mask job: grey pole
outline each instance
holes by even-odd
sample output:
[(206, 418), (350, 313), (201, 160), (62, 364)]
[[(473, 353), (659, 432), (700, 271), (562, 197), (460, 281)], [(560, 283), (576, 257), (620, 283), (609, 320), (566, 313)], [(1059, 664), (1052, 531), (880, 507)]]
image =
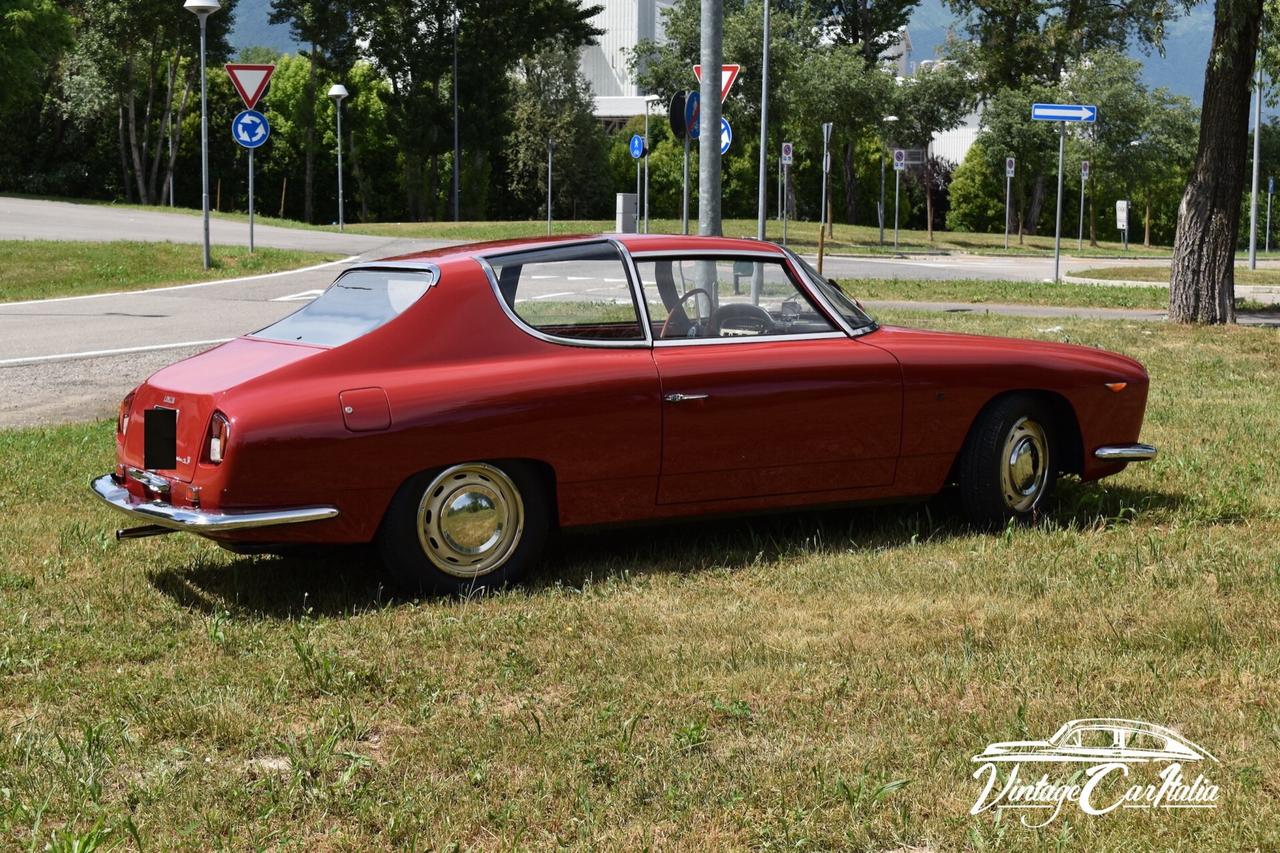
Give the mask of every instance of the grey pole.
[(1262, 69), (1260, 53), (1255, 58), (1256, 71), (1255, 86), (1255, 111), (1253, 151), (1252, 185), (1250, 215), (1249, 269), (1257, 269), (1257, 221), (1260, 166), (1260, 149), (1262, 102)]
[(723, 62), (723, 0), (702, 0), (700, 11), (700, 63), (703, 71), (700, 83), (699, 192), (699, 234), (717, 236), (722, 235), (721, 206), (721, 179), (720, 132), (722, 112), (720, 99), (721, 69)]
[(883, 146), (882, 144), (879, 155), (880, 159), (880, 197), (878, 209), (879, 231), (879, 245), (883, 248), (885, 240), (885, 192), (886, 184), (885, 161)]
[(643, 162), (644, 184), (643, 208), (644, 218), (644, 233), (648, 234), (650, 230), (649, 225), (649, 122), (650, 103), (649, 97), (645, 97), (644, 132), (644, 153)]
[(900, 191), (900, 181), (901, 171), (895, 168), (895, 206), (894, 229), (894, 246), (895, 254), (899, 249), (899, 213)]
[(1083, 246), (1083, 221), (1085, 201), (1085, 189), (1088, 179), (1082, 172), (1081, 181), (1079, 216), (1078, 245), (1078, 250), (1082, 252)]
[(203, 251), (203, 266), (206, 271), (211, 267), (209, 189), (207, 104), (206, 59), (206, 29), (207, 13), (199, 15), (200, 33), (201, 112), (201, 155), (202, 177)]
[(682, 194), (682, 233), (687, 236), (689, 232), (689, 170), (690, 148), (690, 139), (687, 130), (683, 141), (684, 145)]
[(547, 235), (550, 236), (552, 232), (552, 200), (553, 196), (552, 192), (553, 160), (554, 140), (548, 136), (547, 145)]
[(766, 186), (767, 172), (768, 135), (769, 54), (770, 46), (770, 0), (763, 0), (763, 34), (762, 69), (760, 146), (758, 188), (758, 208), (757, 239), (764, 240), (766, 235), (767, 196)]
[(1061, 122), (1060, 127), (1060, 140), (1058, 164), (1056, 221), (1055, 225), (1054, 283), (1058, 283), (1060, 279), (1060, 251), (1062, 218), (1063, 174), (1065, 149), (1065, 132), (1066, 122)]
[(342, 153), (342, 129), (341, 125), (342, 109), (342, 102), (348, 95), (347, 89), (341, 84), (335, 84), (328, 90), (328, 97), (334, 101), (337, 125), (337, 202), (339, 231), (345, 231), (344, 212)]
[(833, 123), (827, 122), (822, 124), (823, 144), (822, 176), (821, 189), (820, 224), (820, 234), (824, 232), (826, 227), (828, 180), (829, 170), (829, 141)]
[(455, 9), (453, 40), (453, 156), (452, 160), (453, 218), (455, 222), (460, 221), (460, 177), (459, 114), (458, 46), (458, 30), (460, 25), (461, 9)]
[(249, 250), (252, 254), (254, 250), (254, 149), (248, 149), (248, 167), (249, 171), (248, 180), (248, 206), (249, 228)]
[(788, 185), (789, 171), (789, 167), (785, 165), (782, 168), (783, 181), (782, 182), (783, 188), (780, 194), (782, 198), (782, 203), (781, 207), (782, 213), (782, 240), (784, 247), (787, 243), (787, 225), (788, 213), (786, 201), (786, 190)]

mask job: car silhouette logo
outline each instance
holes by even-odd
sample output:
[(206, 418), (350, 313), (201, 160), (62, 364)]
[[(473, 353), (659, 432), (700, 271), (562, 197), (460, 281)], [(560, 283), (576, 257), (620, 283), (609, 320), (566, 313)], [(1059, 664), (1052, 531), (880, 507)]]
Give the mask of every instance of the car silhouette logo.
[(1070, 720), (1048, 739), (1040, 741), (1016, 741), (992, 743), (981, 753), (972, 757), (973, 762), (1068, 762), (1095, 763), (1107, 761), (1134, 762), (1181, 762), (1217, 759), (1201, 747), (1168, 728), (1142, 721), (1107, 718)]

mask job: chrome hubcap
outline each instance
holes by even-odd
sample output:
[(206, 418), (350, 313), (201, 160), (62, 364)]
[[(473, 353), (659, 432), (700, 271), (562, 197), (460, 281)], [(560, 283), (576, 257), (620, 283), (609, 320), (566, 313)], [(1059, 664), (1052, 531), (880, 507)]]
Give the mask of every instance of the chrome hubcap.
[(1047, 438), (1044, 429), (1036, 422), (1024, 417), (1014, 424), (1006, 438), (1001, 459), (1001, 489), (1003, 498), (1009, 509), (1021, 513), (1029, 511), (1035, 507), (1043, 493), (1049, 477), (1050, 463)]
[(455, 577), (473, 578), (488, 574), (501, 566), (515, 549), (523, 532), (524, 512), (519, 492), (508, 476), (496, 467), (481, 463), (469, 463), (451, 467), (436, 477), (425, 492), (418, 509), (418, 534), (423, 551), (435, 566)]

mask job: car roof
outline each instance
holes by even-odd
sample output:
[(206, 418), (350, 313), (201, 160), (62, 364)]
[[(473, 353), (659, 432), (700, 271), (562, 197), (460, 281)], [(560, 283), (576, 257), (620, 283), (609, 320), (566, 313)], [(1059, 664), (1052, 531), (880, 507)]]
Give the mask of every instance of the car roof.
[(650, 234), (607, 234), (545, 237), (529, 237), (462, 244), (395, 256), (361, 264), (375, 266), (380, 263), (441, 262), (460, 258), (477, 257), (546, 248), (567, 244), (605, 240), (612, 240), (621, 244), (631, 253), (655, 252), (704, 251), (709, 250), (731, 252), (765, 252), (782, 256), (782, 250), (773, 243), (752, 239), (709, 236)]

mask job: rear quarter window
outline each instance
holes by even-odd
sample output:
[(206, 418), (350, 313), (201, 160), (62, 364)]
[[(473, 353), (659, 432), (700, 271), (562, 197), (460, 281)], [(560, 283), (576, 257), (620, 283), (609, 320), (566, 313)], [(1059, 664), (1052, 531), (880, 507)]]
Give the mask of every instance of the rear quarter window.
[(389, 270), (355, 270), (343, 274), (320, 296), (296, 312), (252, 335), (264, 339), (334, 347), (347, 343), (376, 329), (393, 319), (415, 303), (437, 281), (438, 273), (434, 270), (411, 271)]

